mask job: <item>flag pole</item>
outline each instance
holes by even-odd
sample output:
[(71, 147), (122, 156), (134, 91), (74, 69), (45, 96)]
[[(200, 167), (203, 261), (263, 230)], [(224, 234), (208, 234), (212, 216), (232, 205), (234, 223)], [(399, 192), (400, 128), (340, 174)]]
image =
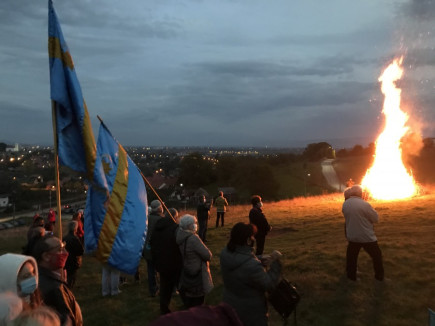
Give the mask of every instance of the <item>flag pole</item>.
[[(166, 206), (162, 199), (160, 197), (152, 186), (143, 174), (141, 170), (138, 167), (138, 170), (140, 173), (143, 179), (147, 185), (153, 192), (156, 196), (159, 201), (161, 202), (162, 206), (166, 211), (175, 223), (176, 222), (175, 218), (174, 218), (169, 210)], [(102, 119), (98, 114), (97, 117), (100, 121), (100, 122), (104, 124), (103, 120)]]
[(58, 220), (58, 238), (62, 240), (62, 230), (61, 207), (60, 187), (59, 176), (59, 171), (58, 148), (57, 136), (56, 115), (56, 109), (55, 111), (56, 106), (55, 101), (51, 100), (52, 110), (52, 122), (53, 126), (54, 146), (54, 157), (55, 173), (56, 195), (57, 208)]

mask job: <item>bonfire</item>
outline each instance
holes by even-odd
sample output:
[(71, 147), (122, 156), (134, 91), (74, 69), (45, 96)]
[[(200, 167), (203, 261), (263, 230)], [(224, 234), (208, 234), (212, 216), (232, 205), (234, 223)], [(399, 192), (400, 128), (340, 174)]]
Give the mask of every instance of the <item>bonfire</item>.
[(402, 65), (403, 57), (393, 60), (393, 61), (383, 72), (379, 79), (381, 83), (381, 90), (385, 97), (382, 112), (385, 116), (385, 125), (383, 131), (378, 137), (375, 144), (376, 148), (373, 165), (367, 171), (361, 183), (366, 192), (371, 198), (383, 200), (398, 200), (408, 198), (417, 194), (419, 189), (412, 175), (403, 164), (402, 157), (402, 138), (408, 133), (410, 128), (406, 124), (409, 118), (408, 114), (401, 110), (400, 104), (401, 100), (401, 89), (397, 88), (395, 82), (401, 78), (403, 74), (403, 70)]

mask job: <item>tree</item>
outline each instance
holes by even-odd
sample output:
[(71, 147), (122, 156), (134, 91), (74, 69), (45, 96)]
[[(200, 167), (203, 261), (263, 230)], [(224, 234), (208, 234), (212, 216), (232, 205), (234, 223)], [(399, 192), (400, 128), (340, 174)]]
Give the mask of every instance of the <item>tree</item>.
[(199, 153), (193, 153), (184, 157), (180, 163), (180, 171), (179, 182), (184, 184), (188, 188), (195, 188), (210, 184), (216, 180), (215, 172), (213, 169), (213, 164)]
[(0, 142), (0, 152), (5, 152), (6, 150), (7, 144), (6, 144), (2, 142)]
[(276, 180), (273, 174), (271, 167), (268, 165), (254, 165), (249, 172), (250, 176), (247, 183), (248, 189), (252, 195), (257, 194), (266, 199), (275, 199), (277, 192), (279, 188), (279, 184)]
[(308, 160), (311, 161), (316, 161), (320, 160), (324, 158), (334, 158), (334, 151), (332, 147), (329, 143), (325, 142), (322, 142), (318, 143), (312, 143), (308, 145), (305, 149), (303, 153), (303, 157)]

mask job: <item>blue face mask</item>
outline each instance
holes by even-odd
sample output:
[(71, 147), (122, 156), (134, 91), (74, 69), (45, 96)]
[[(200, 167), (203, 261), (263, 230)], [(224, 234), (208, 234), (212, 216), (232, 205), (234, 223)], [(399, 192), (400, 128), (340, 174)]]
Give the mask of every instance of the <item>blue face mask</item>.
[(37, 281), (35, 276), (31, 276), (33, 277), (30, 277), (21, 281), (19, 285), (21, 289), (21, 293), (25, 296), (31, 294), (36, 290), (37, 286)]

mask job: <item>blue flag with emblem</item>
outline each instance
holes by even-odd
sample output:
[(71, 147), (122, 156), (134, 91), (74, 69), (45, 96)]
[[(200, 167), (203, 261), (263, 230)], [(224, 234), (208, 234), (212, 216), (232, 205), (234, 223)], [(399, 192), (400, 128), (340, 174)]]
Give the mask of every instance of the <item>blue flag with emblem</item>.
[(52, 0), (49, 0), (49, 18), (48, 29), (49, 39), (48, 44), (50, 76), (50, 88), (53, 110), (53, 118), (56, 128), (57, 149), (59, 160), (59, 164), (67, 166), (76, 171), (85, 173), (88, 179), (91, 179), (94, 169), (96, 150), (95, 141), (86, 104), (83, 98), (81, 88), (74, 67), (73, 61), (63, 35), (55, 10), (54, 11)]
[(121, 145), (115, 140), (105, 125), (101, 122), (97, 145), (97, 154), (92, 184), (88, 189), (84, 223), (85, 233), (85, 248), (87, 252), (95, 252), (98, 260), (128, 274), (134, 274), (139, 264), (147, 230), (147, 196), (144, 181), (140, 172)]

